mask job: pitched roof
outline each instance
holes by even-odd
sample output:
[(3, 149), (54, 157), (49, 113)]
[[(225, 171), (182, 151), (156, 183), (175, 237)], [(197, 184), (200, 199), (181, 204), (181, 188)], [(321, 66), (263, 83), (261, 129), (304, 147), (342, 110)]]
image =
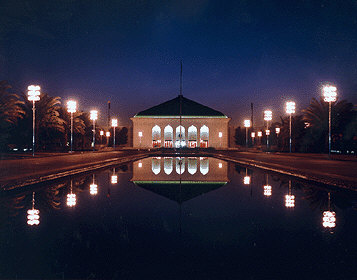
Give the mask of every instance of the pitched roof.
[(218, 111), (208, 107), (189, 99), (179, 95), (179, 96), (173, 99), (160, 104), (143, 111), (142, 111), (135, 115), (135, 117), (148, 117), (161, 116), (159, 117), (166, 116), (180, 116), (180, 98), (182, 103), (182, 107), (181, 111), (183, 116), (188, 116), (193, 117), (197, 116), (204, 117), (213, 117), (228, 118), (224, 114)]

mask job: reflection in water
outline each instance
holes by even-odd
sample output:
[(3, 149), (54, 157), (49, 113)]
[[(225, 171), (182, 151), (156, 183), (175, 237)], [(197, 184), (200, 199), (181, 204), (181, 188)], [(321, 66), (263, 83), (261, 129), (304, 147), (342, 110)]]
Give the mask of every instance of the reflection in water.
[(334, 228), (336, 225), (336, 213), (333, 211), (331, 211), (331, 195), (329, 191), (328, 194), (328, 211), (324, 211), (323, 214), (323, 227), (328, 228)]
[(73, 193), (73, 182), (71, 179), (70, 184), (70, 192), (71, 193), (67, 194), (67, 206), (72, 207), (74, 207), (76, 204), (76, 194)]
[(164, 160), (164, 170), (165, 174), (170, 175), (172, 173), (173, 169), (173, 158), (171, 157), (165, 157)]
[(91, 185), (90, 183), (90, 194), (93, 195), (97, 195), (98, 191), (98, 186), (95, 182), (95, 174), (93, 174), (93, 180)]
[(111, 176), (111, 184), (117, 184), (118, 182), (118, 177), (115, 172), (115, 168), (113, 168), (113, 174)]
[(292, 195), (291, 186), (291, 180), (289, 180), (289, 186), (288, 193), (289, 194), (285, 195), (285, 205), (287, 208), (291, 208), (295, 207), (295, 197), (296, 196)]
[(192, 175), (196, 173), (197, 171), (197, 162), (198, 162), (197, 158), (193, 157), (189, 157), (188, 160), (188, 172)]
[(184, 173), (185, 171), (185, 162), (186, 162), (185, 158), (179, 157), (177, 157), (176, 160), (176, 173), (180, 175)]
[(155, 157), (157, 158), (152, 158), (152, 172), (157, 175), (158, 174), (160, 173), (161, 169), (160, 163), (161, 159), (160, 157)]
[(245, 185), (249, 185), (251, 181), (251, 177), (249, 176), (248, 175), (248, 170), (249, 169), (245, 168), (246, 172), (244, 177), (243, 182)]
[(209, 171), (209, 159), (207, 158), (202, 158), (201, 156), (200, 161), (200, 172), (204, 175), (206, 175)]
[(35, 192), (33, 192), (32, 195), (32, 209), (29, 209), (27, 212), (28, 216), (27, 217), (28, 219), (27, 224), (32, 226), (33, 225), (39, 225), (40, 222), (39, 219), (40, 218), (39, 213), (40, 213), (39, 210), (35, 209), (35, 200), (34, 195), (35, 197)]
[(266, 185), (264, 185), (264, 195), (269, 197), (270, 196), (272, 195), (272, 187), (273, 186), (269, 185), (268, 178), (268, 174), (266, 174)]

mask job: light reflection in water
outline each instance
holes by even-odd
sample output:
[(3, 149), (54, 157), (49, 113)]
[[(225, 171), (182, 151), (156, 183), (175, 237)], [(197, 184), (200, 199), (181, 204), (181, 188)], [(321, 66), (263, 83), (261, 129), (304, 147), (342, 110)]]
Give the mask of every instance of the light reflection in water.
[(67, 194), (67, 206), (72, 207), (74, 207), (76, 204), (76, 194), (73, 193), (73, 182), (71, 179), (70, 184), (70, 192), (71, 193)]
[(115, 173), (115, 167), (113, 170), (113, 174), (111, 176), (111, 184), (117, 184), (118, 182), (118, 177)]
[(246, 171), (243, 181), (244, 185), (249, 185), (251, 181), (251, 177), (249, 176), (248, 175), (248, 170), (246, 167)]
[(323, 214), (323, 224), (322, 222), (323, 227), (328, 228), (334, 228), (336, 225), (336, 213), (333, 211), (331, 211), (331, 195), (329, 191), (328, 194), (328, 211), (324, 211)]
[(93, 174), (93, 180), (91, 185), (90, 183), (90, 194), (93, 195), (97, 195), (98, 191), (98, 186), (95, 182), (95, 174)]
[(39, 215), (40, 211), (36, 209), (35, 208), (35, 202), (34, 195), (35, 197), (35, 192), (33, 192), (32, 197), (32, 209), (29, 209), (27, 212), (28, 216), (27, 217), (28, 219), (27, 224), (31, 226), (34, 225), (39, 225), (40, 221), (39, 220), (40, 216)]
[(268, 178), (268, 174), (266, 174), (266, 185), (264, 185), (264, 196), (270, 197), (272, 194), (272, 187), (273, 186), (269, 185)]
[(291, 180), (289, 180), (289, 186), (288, 193), (289, 194), (285, 195), (285, 205), (287, 208), (291, 208), (295, 207), (295, 197), (296, 196), (292, 195), (291, 186)]

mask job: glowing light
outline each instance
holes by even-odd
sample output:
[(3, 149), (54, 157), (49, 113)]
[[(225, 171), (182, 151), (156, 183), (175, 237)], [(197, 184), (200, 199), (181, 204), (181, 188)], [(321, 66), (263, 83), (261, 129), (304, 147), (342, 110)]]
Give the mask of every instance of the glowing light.
[(28, 100), (31, 101), (36, 102), (34, 101), (39, 101), (40, 99), (40, 90), (41, 90), (40, 86), (36, 85), (32, 85), (28, 86)]
[(336, 225), (336, 213), (332, 211), (324, 211), (323, 214), (323, 224), (322, 222), (323, 227), (328, 228), (334, 228)]
[(100, 136), (103, 136), (104, 135), (104, 131), (102, 129), (100, 132)]
[(118, 176), (114, 174), (114, 175), (111, 176), (111, 184), (117, 184), (118, 182)]
[(97, 195), (98, 191), (98, 185), (93, 182), (94, 183), (90, 184), (90, 194), (93, 195)]
[(32, 226), (33, 225), (39, 225), (40, 222), (39, 221), (40, 216), (39, 215), (39, 210), (35, 209), (29, 209), (27, 212), (28, 216), (27, 217), (28, 219), (27, 224)]
[(140, 168), (143, 166), (141, 161), (140, 163), (139, 161), (138, 166)]
[(116, 119), (112, 119), (112, 127), (117, 127), (118, 125), (118, 120)]
[(277, 127), (275, 129), (276, 134), (279, 134), (280, 133), (280, 129), (281, 128)]
[(322, 91), (323, 91), (324, 101), (327, 102), (335, 102), (337, 98), (337, 88), (335, 86), (329, 85), (324, 85)]
[(295, 112), (296, 105), (295, 102), (291, 101), (287, 101), (289, 102), (286, 102), (286, 112), (289, 114), (294, 114)]
[(73, 100), (69, 100), (67, 103), (67, 109), (69, 113), (75, 113), (77, 108), (77, 102)]
[(270, 130), (267, 130), (265, 131), (267, 136), (270, 135)]
[(295, 207), (295, 196), (293, 195), (285, 195), (285, 205), (287, 208), (291, 208)]
[(140, 137), (144, 136), (143, 135), (143, 134), (140, 130), (138, 133), (139, 138)]
[(222, 138), (223, 134), (222, 132), (219, 132), (219, 138)]
[(258, 131), (257, 134), (258, 137), (262, 137), (262, 131)]
[(267, 196), (271, 196), (272, 194), (272, 186), (268, 185), (264, 185), (264, 195)]
[(268, 110), (264, 111), (264, 120), (267, 121), (271, 121), (272, 119), (272, 111)]
[(90, 113), (90, 119), (94, 121), (97, 120), (98, 116), (98, 111), (96, 110), (91, 110)]
[(110, 137), (110, 132), (108, 130), (106, 133), (106, 137)]
[(249, 120), (244, 120), (244, 127), (248, 128), (249, 127), (251, 126), (251, 121)]
[(68, 194), (67, 195), (67, 206), (72, 207), (76, 205), (76, 194), (70, 193)]
[(222, 168), (223, 166), (222, 162), (221, 164), (220, 162), (218, 165), (219, 168)]
[(255, 138), (255, 132), (251, 132), (251, 137), (254, 138)]
[(243, 182), (245, 185), (249, 185), (251, 181), (251, 177), (249, 176), (245, 176)]

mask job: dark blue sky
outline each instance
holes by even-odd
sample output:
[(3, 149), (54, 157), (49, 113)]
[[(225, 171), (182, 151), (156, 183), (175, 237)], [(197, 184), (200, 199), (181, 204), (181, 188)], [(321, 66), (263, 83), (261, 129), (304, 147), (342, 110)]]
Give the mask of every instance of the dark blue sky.
[(291, 98), (296, 101), (298, 110), (306, 107), (312, 97), (318, 97), (320, 83), (327, 80), (337, 84), (341, 98), (357, 103), (357, 1), (146, 1), (32, 1), (16, 0), (0, 4), (0, 79), (6, 79), (18, 90), (24, 90), (29, 83), (39, 83), (48, 94), (61, 96), (65, 100), (69, 97), (76, 97), (81, 109), (86, 110), (97, 107), (105, 120), (106, 101), (111, 100), (113, 114), (118, 115), (121, 123), (129, 124), (129, 117), (142, 110), (177, 96), (179, 92), (179, 71), (181, 58), (183, 62), (183, 90), (184, 96), (219, 110), (232, 117), (234, 124), (240, 124), (244, 118), (250, 116), (250, 101), (255, 104), (255, 119), (261, 119), (262, 111), (267, 108), (273, 109), (274, 119), (283, 113), (284, 100)]

